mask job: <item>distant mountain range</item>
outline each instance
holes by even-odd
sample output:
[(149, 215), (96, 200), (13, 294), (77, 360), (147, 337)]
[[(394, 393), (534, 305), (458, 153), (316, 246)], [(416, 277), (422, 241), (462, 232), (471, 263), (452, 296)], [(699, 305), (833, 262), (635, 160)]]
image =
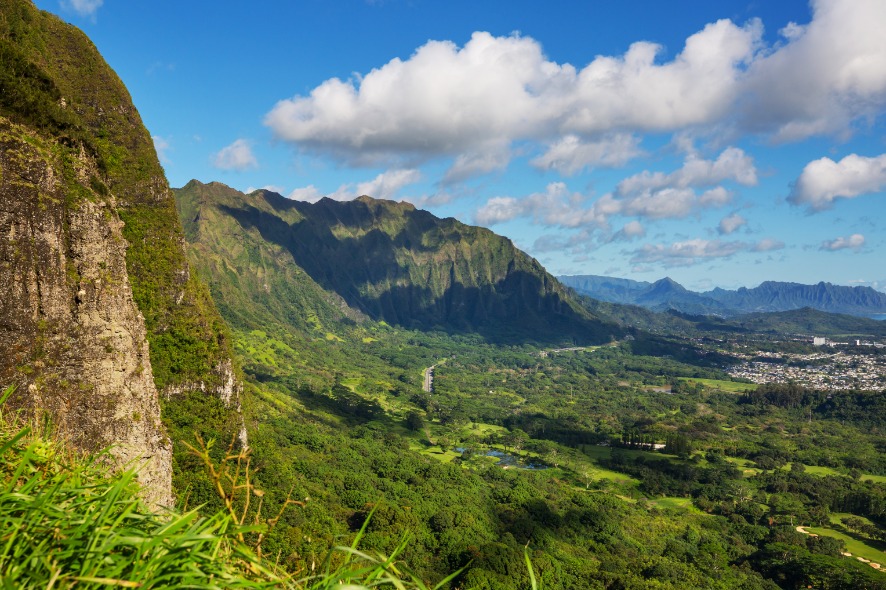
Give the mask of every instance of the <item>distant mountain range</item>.
[(619, 278), (591, 275), (558, 276), (563, 284), (574, 289), (580, 294), (611, 303), (636, 305), (655, 311), (665, 311), (672, 310), (695, 315), (714, 315), (728, 317), (751, 313), (788, 311), (809, 308), (825, 312), (867, 317), (886, 313), (886, 295), (868, 287), (846, 287), (823, 282), (813, 285), (785, 282), (767, 281), (754, 288), (740, 288), (736, 290), (716, 289), (702, 293), (690, 291), (668, 277), (652, 283)]

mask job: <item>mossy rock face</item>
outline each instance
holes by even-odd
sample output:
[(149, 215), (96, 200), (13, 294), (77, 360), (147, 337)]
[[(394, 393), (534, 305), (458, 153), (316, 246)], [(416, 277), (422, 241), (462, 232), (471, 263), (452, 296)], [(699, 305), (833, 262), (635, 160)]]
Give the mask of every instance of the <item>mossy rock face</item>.
[(127, 242), (126, 263), (134, 297), (146, 323), (155, 380), (159, 389), (169, 391), (198, 387), (208, 391), (223, 388), (230, 377), (226, 369), (232, 356), (228, 336), (208, 292), (190, 273), (184, 249), (184, 239), (176, 212), (175, 203), (151, 140), (125, 86), (81, 31), (34, 7), (29, 0), (0, 0), (0, 114), (81, 153), (96, 164), (91, 178), (77, 179), (66, 193), (69, 202), (94, 194), (99, 196), (114, 195), (116, 212), (124, 222), (123, 235)]
[(143, 456), (157, 464), (142, 471), (156, 490), (152, 502), (170, 502), (171, 457), (169, 439), (160, 421), (159, 391), (173, 397), (193, 391), (221, 399), (234, 417), (240, 391), (227, 330), (207, 290), (190, 271), (174, 200), (150, 138), (124, 85), (81, 31), (38, 9), (28, 0), (0, 0), (0, 265), (0, 386), (19, 385), (12, 403), (49, 414), (58, 432), (82, 449), (94, 451), (110, 445), (121, 464)]
[(120, 465), (145, 461), (139, 476), (146, 485), (145, 495), (153, 504), (170, 504), (171, 450), (161, 422), (158, 395), (152, 377), (144, 323), (134, 301), (126, 265), (126, 245), (112, 195), (99, 184), (87, 182), (97, 174), (93, 158), (66, 145), (36, 135), (0, 116), (0, 285), (0, 383), (19, 387), (9, 403), (50, 417), (55, 432), (77, 448), (94, 452), (111, 446), (110, 456)]

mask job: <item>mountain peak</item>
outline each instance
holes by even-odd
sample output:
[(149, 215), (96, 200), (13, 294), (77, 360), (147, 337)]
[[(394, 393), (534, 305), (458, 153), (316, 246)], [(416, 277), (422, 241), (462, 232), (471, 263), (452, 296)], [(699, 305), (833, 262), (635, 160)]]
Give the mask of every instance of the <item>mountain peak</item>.
[(653, 283), (649, 291), (658, 292), (668, 291), (681, 292), (687, 292), (687, 289), (669, 277), (665, 277)]

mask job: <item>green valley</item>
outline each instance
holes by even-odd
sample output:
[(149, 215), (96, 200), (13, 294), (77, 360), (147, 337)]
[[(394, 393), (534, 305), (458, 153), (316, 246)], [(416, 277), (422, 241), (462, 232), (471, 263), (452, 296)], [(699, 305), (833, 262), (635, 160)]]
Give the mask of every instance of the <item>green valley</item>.
[[(579, 296), (504, 236), (405, 203), (371, 197), (295, 201), (265, 188), (244, 193), (219, 182), (193, 181), (172, 190), (127, 90), (83, 33), (25, 0), (0, 0), (0, 548), (0, 588), (290, 588), (296, 590), (363, 588), (468, 589), (886, 589), (886, 323), (806, 309), (721, 317), (686, 313), (713, 311), (671, 280), (641, 287), (678, 295), (684, 311), (651, 309)], [(607, 281), (612, 298), (636, 284)]]
[[(266, 473), (258, 476), (266, 489), (294, 489), (311, 501), (293, 516), (292, 530), (281, 526), (268, 540), (299, 569), (337, 535), (353, 534), (374, 507), (378, 507), (362, 543), (368, 549), (391, 552), (404, 534), (411, 539), (402, 557), (430, 580), (467, 566), (457, 581), (467, 587), (507, 588), (526, 583), (520, 546), (532, 547), (534, 565), (549, 587), (579, 587), (594, 579), (603, 587), (655, 578), (665, 587), (686, 575), (698, 585), (761, 587), (780, 570), (766, 551), (786, 541), (811, 562), (838, 558), (837, 545), (816, 545), (794, 531), (794, 522), (815, 523), (820, 514), (846, 509), (849, 498), (865, 498), (865, 516), (882, 513), (883, 489), (863, 476), (884, 473), (882, 424), (834, 422), (834, 408), (874, 402), (880, 394), (809, 394), (784, 410), (753, 395), (756, 385), (733, 381), (722, 369), (729, 352), (714, 354), (688, 340), (647, 336), (632, 329), (616, 328), (602, 346), (552, 346), (531, 338), (521, 343), (482, 328), (473, 333), (462, 326), (416, 329), (369, 306), (364, 291), (346, 296), (333, 290), (334, 280), (314, 269), (319, 281), (299, 264), (301, 252), (285, 240), (314, 240), (296, 233), (311, 205), (299, 205), (300, 214), (273, 223), (274, 242), (263, 239), (270, 231), (236, 213), (252, 201), (271, 211), (288, 209), (264, 192), (246, 196), (221, 185), (193, 183), (177, 193), (193, 259), (231, 325), (248, 385), (246, 411), (255, 459)], [(574, 503), (634, 523), (619, 529), (622, 540), (588, 544), (600, 520), (574, 521), (569, 514)], [(690, 559), (665, 550), (678, 522), (710, 541)], [(362, 199), (356, 207), (384, 207), (384, 223), (363, 218), (361, 231), (400, 232), (396, 214), (409, 218), (412, 209)], [(831, 578), (880, 583), (878, 571), (844, 558)], [(781, 469), (790, 457), (832, 471), (814, 475)], [(715, 582), (705, 573), (708, 560), (725, 558)], [(422, 374), (436, 364), (432, 391), (423, 391)], [(455, 512), (446, 521), (434, 516), (441, 507)], [(336, 273), (352, 273), (344, 260), (337, 261)], [(822, 498), (819, 477), (834, 491)], [(396, 257), (412, 259), (405, 243)], [(628, 551), (624, 543), (639, 543), (640, 553)], [(325, 530), (325, 539), (306, 532)], [(193, 207), (200, 193), (200, 213)]]

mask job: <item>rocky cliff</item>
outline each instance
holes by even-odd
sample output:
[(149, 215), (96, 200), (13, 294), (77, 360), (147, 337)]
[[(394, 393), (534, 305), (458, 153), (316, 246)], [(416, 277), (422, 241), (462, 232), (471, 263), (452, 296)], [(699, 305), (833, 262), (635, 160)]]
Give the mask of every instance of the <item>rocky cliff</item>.
[[(94, 175), (94, 165), (87, 156), (77, 159), (59, 156), (57, 146), (39, 139), (22, 127), (0, 117), (0, 333), (0, 384), (17, 386), (14, 404), (51, 415), (56, 433), (83, 449), (96, 450), (111, 446), (111, 453), (119, 463), (144, 462), (141, 472), (142, 481), (149, 484), (148, 499), (157, 504), (171, 503), (171, 448), (161, 423), (157, 392), (154, 385), (143, 317), (134, 302), (125, 261), (126, 243), (113, 197), (96, 194), (82, 181)], [(68, 179), (76, 183), (83, 191), (72, 204)]]
[(149, 485), (151, 501), (162, 503), (170, 499), (171, 448), (160, 421), (158, 390), (174, 404), (176, 398), (194, 391), (222, 398), (232, 412), (239, 407), (239, 389), (226, 329), (206, 289), (189, 271), (174, 201), (151, 141), (125, 87), (81, 31), (34, 7), (30, 0), (0, 0), (0, 130), (2, 137), (0, 180), (0, 386), (17, 385), (12, 403), (50, 414), (59, 432), (81, 448), (94, 451), (114, 443), (113, 454), (121, 464), (138, 458), (149, 460), (140, 477)]

